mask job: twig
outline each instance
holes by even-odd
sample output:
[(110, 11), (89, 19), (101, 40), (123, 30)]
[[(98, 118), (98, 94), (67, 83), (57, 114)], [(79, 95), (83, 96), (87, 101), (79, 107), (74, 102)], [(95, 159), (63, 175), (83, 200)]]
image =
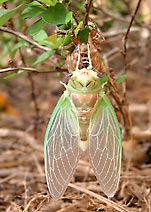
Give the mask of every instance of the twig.
[(139, 140), (143, 140), (145, 139), (148, 140), (146, 139), (150, 140), (151, 138), (151, 130), (150, 129), (146, 130), (143, 130), (136, 127), (133, 127), (132, 130), (132, 132), (134, 139)]
[(121, 175), (120, 179), (123, 180), (133, 180), (131, 179), (136, 180), (140, 180), (147, 181), (151, 181), (151, 178), (149, 174), (145, 176), (141, 175), (137, 175), (133, 173), (133, 175), (130, 175), (130, 176), (126, 174), (125, 175)]
[(24, 177), (23, 183), (24, 187), (24, 191), (25, 189), (24, 194), (24, 207), (26, 207), (28, 199), (28, 195), (27, 182), (27, 175), (28, 171), (26, 170)]
[[(15, 173), (12, 173), (12, 174), (8, 176), (3, 179), (0, 180), (0, 184), (4, 183), (10, 180), (15, 177), (16, 177), (17, 173), (13, 172)], [(1, 177), (1, 176), (0, 175), (0, 177)]]
[(50, 73), (63, 72), (67, 72), (67, 69), (61, 69), (57, 67), (56, 66), (56, 70), (50, 71), (39, 71), (42, 69), (39, 70), (36, 68), (20, 66), (21, 67), (12, 67), (0, 69), (0, 73), (14, 72), (20, 70), (30, 71), (38, 73), (44, 73), (42, 74), (46, 73)]
[(34, 202), (38, 200), (39, 198), (39, 200), (43, 199), (41, 200), (46, 200), (47, 198), (47, 196), (46, 195), (38, 194), (30, 200), (27, 205), (23, 211), (24, 212), (28, 212), (28, 210)]
[[(126, 33), (124, 37), (123, 50), (122, 55), (123, 53), (124, 63), (124, 71), (126, 75), (127, 72), (127, 67), (128, 69), (127, 60), (127, 43), (130, 31), (135, 18), (137, 13), (140, 6), (141, 0), (138, 0), (138, 2), (134, 12), (132, 15), (131, 21), (130, 22)], [(127, 118), (125, 115), (125, 120), (129, 126), (127, 134), (128, 134), (128, 138), (129, 136), (131, 140), (132, 138), (132, 134), (131, 130), (132, 128), (132, 124), (131, 119), (129, 114), (127, 112), (128, 116)], [(123, 105), (126, 105), (126, 82), (123, 82)], [(124, 107), (123, 108), (123, 113), (125, 109), (127, 110), (126, 106)]]
[(79, 186), (74, 184), (69, 183), (69, 186), (80, 191), (85, 193), (101, 201), (102, 202), (106, 203), (106, 204), (112, 208), (113, 208), (119, 211), (120, 212), (130, 212), (130, 211), (114, 202), (111, 200), (101, 196), (102, 195), (99, 195), (93, 192)]
[[(36, 98), (35, 90), (35, 86), (34, 81), (30, 72), (28, 72), (28, 77), (30, 82), (31, 90), (31, 95), (34, 105), (36, 116), (36, 122), (34, 123), (34, 127), (35, 139), (37, 139), (38, 128), (37, 124), (38, 126), (39, 116), (39, 110)], [(26, 61), (25, 63), (24, 57), (22, 53), (21, 48), (19, 48), (20, 57), (21, 57), (22, 62), (26, 67)]]
[(97, 5), (93, 7), (96, 8), (96, 9), (101, 11), (106, 15), (108, 16), (106, 17), (111, 17), (112, 19), (117, 20), (124, 23), (129, 23), (129, 21), (127, 19), (123, 18), (118, 15), (115, 15), (117, 14), (110, 12), (112, 11), (109, 11), (102, 7), (98, 7), (98, 4), (95, 4)]
[[(12, 167), (8, 168), (1, 168), (0, 177), (3, 178), (5, 179), (0, 180), (0, 184), (4, 183), (6, 181), (10, 180), (12, 178), (16, 178), (16, 176), (22, 178), (25, 176), (25, 172), (23, 168), (22, 170), (23, 165), (22, 167), (21, 165), (19, 169), (18, 166), (16, 170), (16, 167), (14, 168), (15, 167), (11, 168)], [(31, 179), (35, 178), (39, 181), (41, 178), (45, 179), (45, 174), (42, 174), (42, 175), (36, 172), (37, 173), (29, 172), (28, 171), (27, 175), (26, 175), (29, 180), (29, 178)], [(31, 165), (31, 160), (30, 163)], [(29, 168), (29, 163), (28, 166)], [(16, 171), (17, 170), (17, 173)], [(5, 177), (7, 178), (4, 178)]]
[[(42, 50), (46, 51), (50, 51), (51, 49), (47, 47), (43, 46), (42, 46), (38, 43), (27, 36), (19, 32), (13, 30), (6, 27), (0, 27), (0, 31), (6, 32), (14, 35), (21, 38), (26, 41), (33, 46)], [(112, 33), (106, 32), (108, 33), (102, 33), (103, 37), (107, 38), (110, 37), (116, 36), (120, 34), (124, 34), (126, 30), (119, 30), (121, 31), (111, 32)], [(136, 32), (142, 30), (138, 27), (134, 27), (130, 29), (132, 30), (130, 31), (132, 31)]]
[(117, 103), (123, 118), (125, 127), (125, 135), (126, 139), (132, 139), (132, 131), (131, 133), (132, 128), (132, 124), (130, 116), (128, 112), (128, 108), (125, 102), (124, 100), (123, 102), (123, 98), (119, 95), (116, 85), (114, 81), (115, 80), (110, 77), (108, 81), (110, 86), (111, 93), (113, 97)]
[[(132, 139), (132, 132), (131, 134), (132, 125), (130, 115), (129, 115), (127, 106), (123, 100), (123, 99), (119, 93), (117, 87), (115, 83), (114, 77), (110, 75), (108, 81), (109, 86), (111, 93), (111, 94), (116, 102), (122, 115), (125, 127), (125, 135), (126, 139)], [(108, 74), (107, 73), (106, 67), (102, 64), (103, 68), (102, 71), (103, 69), (102, 73)], [(114, 73), (112, 69), (112, 74)], [(111, 73), (111, 70), (110, 71)]]
[[(120, 35), (124, 35), (127, 31), (126, 29), (120, 29), (122, 30), (118, 30), (112, 31), (114, 30), (107, 32), (101, 32), (102, 36), (106, 39), (106, 38), (110, 38), (115, 37)], [(131, 32), (140, 32), (141, 30), (141, 28), (139, 27), (132, 27), (131, 30)]]
[(148, 105), (149, 115), (149, 130), (151, 133), (151, 100), (149, 100), (147, 104)]
[(38, 145), (36, 140), (29, 134), (26, 132), (19, 130), (5, 128), (1, 128), (0, 131), (0, 137), (15, 137), (19, 138), (19, 139), (24, 141), (28, 143), (33, 149), (34, 150), (36, 150), (43, 153), (43, 149), (42, 145)]
[(124, 37), (123, 52), (122, 53), (124, 58), (125, 66), (125, 72), (127, 72), (127, 43), (129, 35), (129, 33), (135, 18), (137, 13), (140, 6), (141, 0), (138, 0), (138, 2), (134, 12), (132, 15), (132, 17), (130, 22), (126, 33)]
[(34, 129), (35, 139), (37, 139), (38, 128), (37, 124), (38, 126), (39, 118), (39, 110), (36, 97), (35, 90), (35, 86), (34, 81), (31, 75), (31, 73), (28, 73), (28, 77), (30, 82), (31, 88), (31, 94), (34, 105), (36, 116), (35, 120), (36, 122), (34, 124)]
[(15, 202), (11, 202), (10, 205), (6, 210), (6, 212), (11, 212), (9, 211), (15, 212), (13, 211), (18, 212), (22, 212), (21, 206), (20, 206), (16, 203)]
[(21, 70), (30, 71), (34, 72), (38, 72), (36, 68), (28, 67), (10, 67), (8, 68), (0, 69), (0, 73), (11, 72)]
[(44, 51), (50, 51), (51, 49), (47, 47), (43, 46), (42, 46), (38, 43), (33, 40), (27, 36), (19, 32), (13, 30), (6, 27), (0, 27), (0, 31), (6, 32), (14, 35), (21, 38), (26, 41), (33, 46), (40, 49)]
[(86, 2), (85, 9), (86, 7), (86, 12), (84, 25), (85, 26), (89, 25), (88, 24), (89, 17), (90, 9), (92, 5), (92, 0), (88, 0), (90, 1), (87, 3)]

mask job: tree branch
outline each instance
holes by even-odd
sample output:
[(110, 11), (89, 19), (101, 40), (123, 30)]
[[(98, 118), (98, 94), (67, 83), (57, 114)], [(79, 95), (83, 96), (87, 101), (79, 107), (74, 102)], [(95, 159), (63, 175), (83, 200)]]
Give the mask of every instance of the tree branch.
[(51, 71), (47, 71), (43, 72), (45, 71), (40, 71), (35, 68), (29, 67), (8, 67), (10, 68), (6, 68), (0, 69), (0, 73), (14, 72), (15, 71), (21, 70), (30, 71), (38, 73), (50, 73), (63, 72), (67, 72), (67, 69), (61, 69), (57, 67), (56, 66), (56, 70)]
[(50, 51), (51, 49), (47, 47), (41, 45), (27, 36), (20, 32), (15, 31), (6, 27), (0, 27), (0, 31), (6, 32), (14, 35), (21, 38), (26, 41), (33, 46), (40, 49), (44, 51)]
[(84, 26), (87, 26), (88, 24), (89, 17), (90, 9), (92, 5), (92, 0), (89, 0), (88, 4), (87, 2), (85, 6), (86, 10), (85, 21)]
[(11, 72), (21, 70), (29, 71), (38, 72), (37, 69), (29, 67), (8, 67), (10, 68), (6, 68), (0, 69), (0, 73)]
[(124, 37), (123, 51), (123, 55), (125, 63), (125, 73), (127, 70), (127, 43), (130, 31), (130, 30), (135, 19), (137, 13), (140, 6), (141, 0), (138, 0), (138, 2), (134, 12), (132, 15), (132, 17), (130, 22), (126, 33)]

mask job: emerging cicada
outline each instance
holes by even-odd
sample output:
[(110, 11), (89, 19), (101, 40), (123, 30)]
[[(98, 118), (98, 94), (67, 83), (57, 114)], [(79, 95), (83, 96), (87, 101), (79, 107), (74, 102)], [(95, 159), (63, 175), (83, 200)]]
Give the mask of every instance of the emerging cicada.
[(82, 152), (87, 152), (90, 162), (98, 181), (99, 181), (102, 191), (109, 197), (113, 197), (117, 189), (120, 177), (121, 159), (122, 148), (121, 139), (121, 135), (118, 121), (115, 113), (110, 101), (103, 90), (104, 85), (101, 84), (100, 77), (97, 72), (93, 70), (93, 66), (91, 62), (90, 47), (88, 43), (88, 57), (87, 66), (79, 68), (81, 57), (80, 53), (78, 54), (76, 67), (71, 76), (67, 85), (65, 85), (66, 89), (60, 98), (55, 108), (51, 117), (45, 134), (44, 153), (46, 177), (49, 190), (52, 197), (58, 200), (64, 193), (76, 168)]

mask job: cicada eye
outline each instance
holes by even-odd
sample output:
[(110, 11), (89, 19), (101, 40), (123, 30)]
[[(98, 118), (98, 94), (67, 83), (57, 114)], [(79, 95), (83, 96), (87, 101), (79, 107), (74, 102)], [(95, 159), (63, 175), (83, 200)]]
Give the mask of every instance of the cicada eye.
[(67, 75), (67, 79), (68, 78), (72, 77), (73, 73), (68, 73)]
[(101, 72), (97, 72), (97, 77), (102, 78), (102, 73)]

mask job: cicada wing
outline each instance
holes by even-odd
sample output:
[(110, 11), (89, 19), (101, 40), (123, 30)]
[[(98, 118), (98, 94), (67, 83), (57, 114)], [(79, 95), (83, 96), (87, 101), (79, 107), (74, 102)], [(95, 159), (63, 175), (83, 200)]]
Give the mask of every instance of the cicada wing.
[(77, 166), (78, 160), (79, 162), (81, 152), (79, 147), (80, 137), (80, 133), (78, 119), (75, 110), (73, 109), (73, 105), (69, 97), (67, 97), (64, 93), (58, 102), (58, 103), (52, 115), (48, 125), (45, 137), (44, 152), (46, 178), (48, 186), (50, 193), (53, 198), (58, 199), (62, 196), (65, 191), (72, 176)]
[(94, 112), (91, 117), (88, 132), (88, 151), (89, 159), (95, 174), (100, 184), (102, 191), (109, 197), (113, 197), (117, 189), (120, 177), (121, 162), (122, 146), (121, 135), (119, 126), (117, 118), (113, 108), (109, 100), (105, 94), (99, 98), (94, 109)]

